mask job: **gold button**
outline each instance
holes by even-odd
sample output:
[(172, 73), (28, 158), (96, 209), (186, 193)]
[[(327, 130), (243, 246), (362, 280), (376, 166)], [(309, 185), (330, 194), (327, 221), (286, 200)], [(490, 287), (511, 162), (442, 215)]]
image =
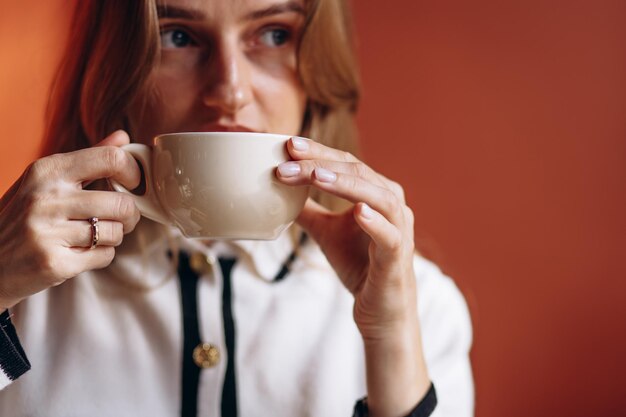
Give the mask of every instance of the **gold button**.
[(201, 252), (195, 252), (191, 255), (190, 262), (190, 266), (195, 273), (199, 275), (203, 275), (208, 274), (212, 271), (213, 266), (215, 262), (215, 258), (213, 256), (207, 255)]
[(220, 356), (219, 350), (216, 346), (206, 343), (201, 343), (194, 349), (193, 354), (193, 359), (197, 366), (201, 368), (207, 368), (215, 366), (219, 362)]

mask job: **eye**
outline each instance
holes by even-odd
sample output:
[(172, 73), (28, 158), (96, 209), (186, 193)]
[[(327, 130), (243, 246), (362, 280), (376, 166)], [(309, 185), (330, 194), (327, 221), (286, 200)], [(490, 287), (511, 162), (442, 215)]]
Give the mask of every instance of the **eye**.
[(291, 39), (291, 34), (288, 30), (279, 28), (274, 28), (265, 31), (261, 34), (260, 39), (261, 43), (266, 46), (273, 47), (277, 47), (281, 46), (286, 43)]
[(161, 42), (161, 47), (171, 49), (178, 48), (182, 48), (195, 45), (195, 43), (189, 34), (183, 30), (179, 29), (171, 29), (162, 31), (160, 36)]

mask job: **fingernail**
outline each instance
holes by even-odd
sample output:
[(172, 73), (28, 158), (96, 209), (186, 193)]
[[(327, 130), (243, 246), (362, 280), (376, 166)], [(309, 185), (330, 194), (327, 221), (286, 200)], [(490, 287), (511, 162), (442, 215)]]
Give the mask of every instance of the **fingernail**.
[(366, 203), (362, 203), (360, 212), (362, 216), (363, 217), (369, 220), (371, 220), (373, 217), (373, 211)]
[(300, 137), (295, 136), (291, 138), (291, 142), (294, 149), (298, 151), (307, 151), (309, 148), (308, 140)]
[(278, 170), (281, 176), (284, 177), (293, 177), (298, 175), (301, 171), (300, 165), (298, 163), (294, 162), (287, 162), (279, 165), (278, 166)]
[(322, 182), (331, 183), (336, 181), (337, 177), (335, 173), (326, 169), (318, 167), (314, 170), (316, 180), (317, 179)]

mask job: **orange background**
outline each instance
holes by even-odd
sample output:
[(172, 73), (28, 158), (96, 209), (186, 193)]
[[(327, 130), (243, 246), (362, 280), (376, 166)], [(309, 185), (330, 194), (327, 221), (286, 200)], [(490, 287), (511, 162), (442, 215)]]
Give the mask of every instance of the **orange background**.
[[(474, 320), (475, 342), (472, 355), (477, 391), (477, 416), (617, 416), (625, 413), (626, 333), (626, 26), (626, 2), (619, 0), (437, 1), (396, 0), (383, 7), (379, 1), (354, 1), (365, 95), (359, 119), (365, 156), (373, 167), (404, 184), (417, 219), (416, 234), (420, 248), (454, 277), (468, 299)], [(2, 2), (0, 29), (0, 190), (5, 190), (34, 156), (40, 139), (47, 88), (67, 30), (72, 0)]]

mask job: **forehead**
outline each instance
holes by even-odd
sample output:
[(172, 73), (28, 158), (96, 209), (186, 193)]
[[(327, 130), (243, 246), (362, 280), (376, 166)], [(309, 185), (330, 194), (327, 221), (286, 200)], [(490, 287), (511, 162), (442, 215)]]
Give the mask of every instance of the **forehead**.
[(242, 20), (259, 16), (265, 13), (293, 12), (304, 13), (304, 0), (158, 0), (159, 14), (174, 17), (190, 18), (196, 20), (212, 20), (216, 19), (223, 20)]

